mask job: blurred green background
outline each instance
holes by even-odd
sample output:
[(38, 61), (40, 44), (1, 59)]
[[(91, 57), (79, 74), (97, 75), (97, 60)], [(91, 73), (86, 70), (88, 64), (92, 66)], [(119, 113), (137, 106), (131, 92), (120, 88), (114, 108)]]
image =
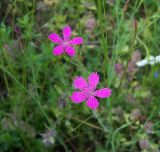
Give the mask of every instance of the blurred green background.
[[(73, 152), (160, 152), (160, 64), (148, 65), (138, 68), (135, 63), (151, 55), (155, 56), (160, 55), (160, 0), (54, 0), (1, 0), (0, 3), (0, 152), (64, 152), (62, 151)], [(98, 72), (100, 76), (100, 87), (108, 87), (112, 89), (112, 96), (107, 99), (100, 100), (100, 107), (95, 111), (90, 110), (84, 103), (80, 104), (75, 104), (70, 100), (70, 96), (74, 90), (72, 82), (76, 76), (84, 76), (86, 79), (91, 72)], [(76, 56), (72, 58), (66, 55), (58, 56), (52, 56), (52, 50), (55, 44), (48, 40), (48, 34), (55, 32), (62, 36), (61, 30), (66, 25), (72, 26), (72, 37), (77, 36), (83, 37), (84, 41), (83, 45), (76, 47)]]

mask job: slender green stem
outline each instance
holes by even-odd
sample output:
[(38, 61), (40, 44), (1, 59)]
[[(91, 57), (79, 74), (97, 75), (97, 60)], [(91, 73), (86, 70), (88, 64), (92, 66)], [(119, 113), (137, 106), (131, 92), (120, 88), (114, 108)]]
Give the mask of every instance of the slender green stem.
[(130, 53), (128, 58), (127, 63), (125, 67), (124, 74), (123, 72), (122, 78), (118, 87), (118, 90), (120, 90), (121, 86), (126, 74), (128, 67), (131, 56), (134, 50), (134, 44), (136, 39), (137, 29), (136, 27), (135, 27), (133, 36), (130, 47), (129, 46)]
[[(102, 46), (103, 50), (104, 58), (104, 79), (106, 79), (107, 69), (108, 56), (107, 41), (107, 35), (105, 39), (105, 30), (103, 20), (106, 20), (104, 19), (103, 18), (102, 13), (103, 15), (102, 6), (103, 6), (104, 13), (106, 11), (105, 10), (103, 2), (101, 0), (97, 0), (97, 9), (100, 26), (101, 41)], [(107, 14), (103, 14), (105, 15)]]

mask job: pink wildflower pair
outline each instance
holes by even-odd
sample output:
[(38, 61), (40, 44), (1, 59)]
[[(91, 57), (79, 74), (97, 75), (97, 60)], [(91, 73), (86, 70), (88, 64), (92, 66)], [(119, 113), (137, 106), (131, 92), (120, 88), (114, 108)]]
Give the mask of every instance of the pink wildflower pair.
[[(72, 93), (71, 100), (75, 103), (80, 103), (86, 100), (87, 102), (86, 101), (87, 106), (91, 109), (95, 109), (98, 107), (99, 103), (96, 97), (101, 98), (106, 98), (110, 96), (111, 95), (111, 91), (109, 88), (105, 88), (97, 90), (95, 90), (99, 82), (99, 75), (96, 73), (91, 73), (89, 76), (87, 82), (83, 77), (79, 77), (75, 78), (74, 83), (74, 85), (75, 89), (79, 89), (79, 91), (76, 91)], [(75, 54), (75, 50), (73, 46), (74, 45), (78, 45), (83, 43), (83, 38), (79, 37), (76, 37), (71, 40), (70, 39), (71, 33), (71, 29), (69, 26), (65, 26), (63, 29), (63, 40), (58, 34), (54, 33), (51, 33), (48, 37), (51, 41), (58, 44), (53, 50), (53, 55), (57, 56), (63, 54), (64, 52), (68, 54), (69, 56), (73, 57)]]

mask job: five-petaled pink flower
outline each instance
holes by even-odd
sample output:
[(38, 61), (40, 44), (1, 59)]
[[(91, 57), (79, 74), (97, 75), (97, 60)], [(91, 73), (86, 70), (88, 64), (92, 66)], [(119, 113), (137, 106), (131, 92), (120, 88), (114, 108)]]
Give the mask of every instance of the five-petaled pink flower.
[(71, 40), (70, 39), (71, 34), (72, 32), (70, 26), (65, 26), (63, 29), (63, 40), (58, 34), (54, 33), (52, 33), (47, 37), (53, 42), (59, 44), (59, 45), (54, 48), (53, 51), (53, 55), (57, 56), (60, 55), (65, 52), (70, 56), (71, 56), (71, 57), (75, 55), (75, 50), (73, 46), (74, 45), (78, 45), (83, 43), (83, 39), (80, 37), (76, 37)]
[(99, 75), (96, 73), (91, 73), (88, 78), (88, 84), (87, 82), (83, 77), (79, 77), (75, 78), (74, 82), (74, 86), (75, 88), (80, 90), (81, 91), (77, 91), (73, 92), (72, 97), (71, 95), (71, 100), (75, 103), (80, 103), (84, 101), (84, 100), (88, 101), (86, 103), (88, 107), (92, 109), (96, 109), (98, 107), (99, 103), (97, 99), (94, 97), (105, 98), (106, 98), (110, 96), (111, 94), (111, 89), (107, 88), (103, 88), (98, 90), (95, 90), (97, 85), (98, 85), (99, 81)]

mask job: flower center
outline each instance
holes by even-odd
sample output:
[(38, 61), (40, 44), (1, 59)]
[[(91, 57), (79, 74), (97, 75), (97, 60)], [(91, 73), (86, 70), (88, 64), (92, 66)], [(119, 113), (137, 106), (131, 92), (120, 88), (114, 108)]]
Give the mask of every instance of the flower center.
[(66, 42), (65, 40), (63, 43), (63, 46), (67, 46), (68, 44), (67, 40)]
[(91, 96), (93, 96), (94, 91), (89, 88), (85, 88), (84, 91), (86, 95), (87, 99), (88, 98)]

